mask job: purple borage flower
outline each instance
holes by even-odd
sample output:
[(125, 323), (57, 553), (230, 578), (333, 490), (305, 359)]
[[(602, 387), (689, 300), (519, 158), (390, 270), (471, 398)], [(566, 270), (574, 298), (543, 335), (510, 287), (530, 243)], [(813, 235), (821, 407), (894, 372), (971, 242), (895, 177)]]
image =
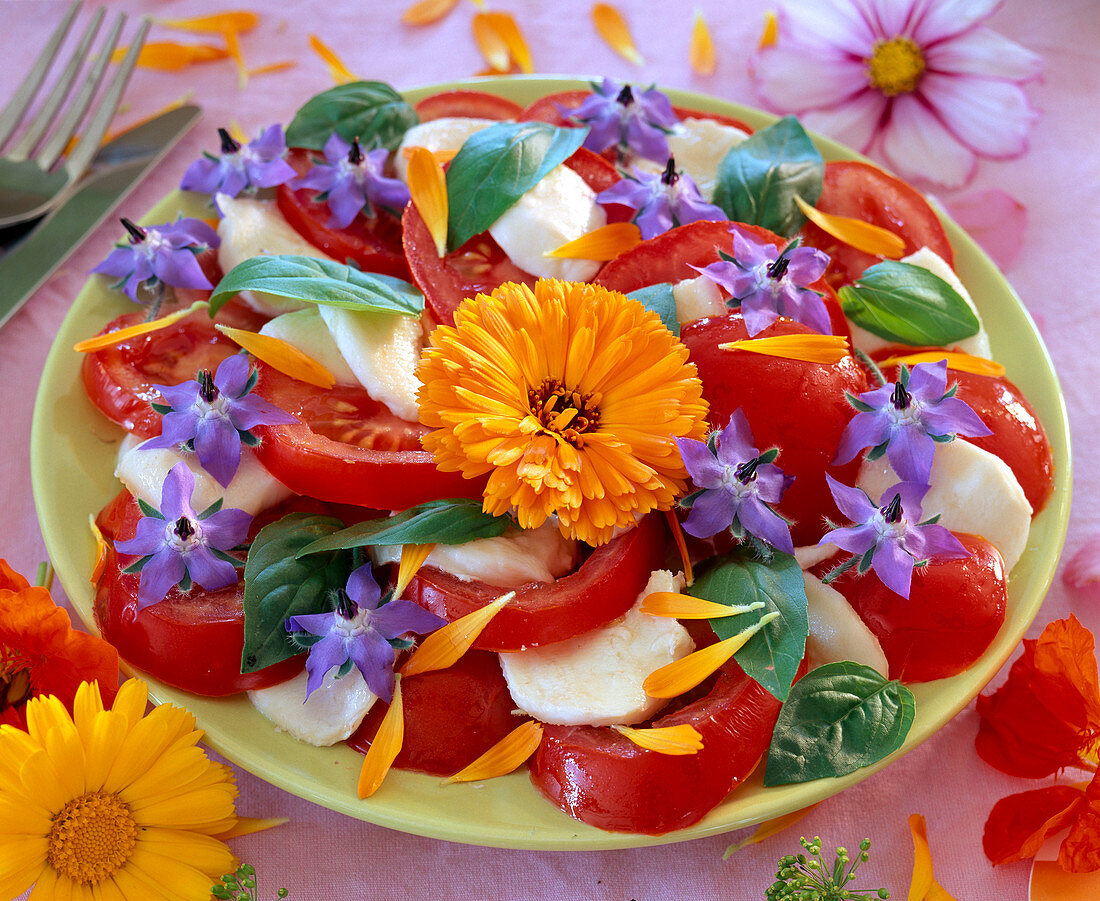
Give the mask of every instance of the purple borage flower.
[(778, 453), (774, 448), (761, 455), (754, 446), (750, 426), (740, 407), (733, 413), (727, 426), (707, 442), (684, 438), (675, 439), (685, 466), (698, 490), (684, 499), (683, 504), (690, 505), (690, 514), (683, 524), (684, 530), (695, 537), (708, 538), (730, 527), (736, 537), (743, 538), (748, 533), (789, 554), (794, 550), (788, 523), (771, 508), (770, 504), (778, 503), (786, 489), (793, 480), (772, 463)]
[(797, 238), (780, 251), (773, 244), (758, 242), (735, 227), (730, 229), (733, 239), (733, 256), (722, 253), (723, 259), (704, 268), (692, 267), (729, 292), (733, 301), (739, 303), (749, 335), (753, 337), (781, 316), (797, 321), (823, 334), (831, 333), (829, 316), (821, 295), (807, 287), (823, 275), (828, 264), (828, 256), (816, 249), (800, 246)]
[(366, 564), (352, 572), (345, 591), (338, 591), (337, 609), (330, 612), (291, 616), (286, 619), (286, 628), (303, 646), (310, 635), (320, 639), (310, 643), (306, 667), (308, 675), (306, 697), (320, 687), (325, 676), (333, 667), (340, 667), (339, 676), (347, 673), (353, 665), (358, 668), (371, 692), (388, 703), (392, 698), (394, 683), (395, 644), (399, 647), (409, 646), (399, 638), (410, 632), (424, 635), (446, 625), (447, 621), (407, 600), (384, 600), (380, 589), (372, 575), (370, 565)]
[(629, 84), (623, 84), (605, 77), (600, 87), (593, 84), (593, 94), (584, 100), (580, 106), (572, 109), (559, 106), (559, 112), (564, 116), (591, 129), (582, 146), (599, 154), (610, 147), (618, 148), (620, 154), (630, 151), (659, 163), (665, 161), (670, 155), (667, 136), (679, 122), (666, 95), (651, 88), (636, 95)]
[(213, 195), (220, 193), (235, 197), (245, 190), (273, 187), (285, 183), (296, 176), (296, 171), (284, 159), (287, 148), (282, 126), (277, 124), (270, 126), (258, 137), (244, 146), (234, 140), (224, 128), (217, 129), (221, 142), (221, 152), (217, 156), (205, 153), (203, 157), (193, 162), (186, 171), (180, 185), (180, 189)]
[(632, 220), (639, 228), (642, 239), (649, 239), (674, 227), (701, 220), (720, 221), (728, 218), (723, 210), (717, 206), (704, 201), (694, 181), (682, 172), (675, 169), (674, 159), (670, 156), (662, 174), (643, 173), (634, 166), (634, 176), (627, 175), (595, 198), (602, 204), (618, 203), (638, 211)]
[(161, 435), (143, 443), (143, 449), (165, 449), (181, 445), (197, 454), (200, 463), (221, 485), (228, 486), (240, 463), (242, 443), (256, 444), (250, 430), (259, 425), (289, 424), (299, 421), (267, 401), (250, 393), (257, 380), (244, 355), (236, 354), (222, 361), (213, 377), (208, 370), (201, 370), (193, 380), (174, 386), (154, 385), (168, 405), (157, 404), (153, 407), (164, 414)]
[(931, 521), (920, 523), (921, 503), (929, 488), (927, 484), (903, 482), (885, 490), (877, 507), (862, 490), (844, 485), (825, 475), (837, 507), (856, 525), (831, 529), (818, 544), (832, 543), (856, 555), (829, 574), (828, 581), (855, 564), (861, 574), (872, 568), (885, 586), (908, 600), (914, 567), (926, 565), (930, 560), (966, 559), (970, 554), (948, 529)]
[(196, 513), (191, 506), (191, 496), (194, 489), (194, 475), (182, 460), (169, 471), (162, 486), (160, 511), (140, 502), (144, 515), (138, 523), (133, 539), (115, 542), (116, 549), (121, 553), (141, 556), (126, 572), (141, 572), (137, 608), (138, 612), (163, 600), (172, 587), (178, 585), (186, 592), (193, 581), (211, 592), (237, 583), (237, 568), (245, 564), (225, 553), (245, 541), (252, 518), (250, 514), (235, 508), (221, 509), (221, 499), (202, 513)]
[(847, 425), (842, 436), (834, 464), (849, 463), (863, 448), (872, 447), (867, 459), (875, 460), (884, 453), (900, 480), (928, 484), (934, 460), (935, 443), (953, 440), (956, 434), (979, 437), (993, 434), (968, 404), (954, 396), (957, 385), (946, 391), (947, 364), (944, 360), (934, 363), (918, 363), (910, 372), (904, 364), (900, 367), (898, 381), (848, 399), (859, 411)]
[(385, 177), (382, 172), (388, 156), (386, 149), (378, 149), (363, 153), (357, 138), (351, 145), (334, 132), (325, 144), (324, 151), (327, 164), (316, 163), (307, 174), (291, 183), (292, 188), (309, 188), (319, 191), (318, 200), (326, 200), (331, 214), (327, 225), (332, 228), (346, 228), (363, 209), (368, 217), (375, 216), (373, 204), (397, 210), (402, 209), (411, 199), (407, 188), (399, 179)]
[(199, 289), (212, 289), (213, 285), (205, 275), (196, 259), (197, 254), (220, 245), (220, 241), (216, 233), (210, 226), (198, 219), (184, 218), (174, 223), (142, 227), (124, 218), (120, 220), (130, 235), (128, 243), (117, 245), (103, 262), (90, 271), (120, 279), (114, 287), (121, 287), (124, 293), (136, 302), (138, 288), (143, 285), (153, 290), (160, 285)]

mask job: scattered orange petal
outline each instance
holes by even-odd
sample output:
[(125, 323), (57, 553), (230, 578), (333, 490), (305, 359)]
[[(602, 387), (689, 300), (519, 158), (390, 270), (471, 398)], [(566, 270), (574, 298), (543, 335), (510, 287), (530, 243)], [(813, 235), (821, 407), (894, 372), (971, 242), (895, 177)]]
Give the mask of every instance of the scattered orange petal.
[(640, 612), (655, 616), (682, 619), (709, 619), (726, 617), (754, 611), (764, 607), (764, 603), (760, 600), (747, 605), (727, 605), (675, 592), (654, 592), (645, 597), (639, 607)]
[(248, 72), (249, 76), (261, 75), (286, 70), (298, 66), (296, 61), (289, 60), (287, 61), (272, 63), (249, 69)]
[(238, 71), (238, 90), (242, 91), (246, 88), (248, 79), (248, 70), (245, 64), (240, 47), (239, 36), (236, 31), (224, 31), (223, 35), (229, 55), (233, 59)]
[(410, 25), (425, 25), (438, 21), (450, 13), (457, 4), (458, 0), (420, 0), (406, 9), (401, 18), (402, 23)]
[(224, 33), (229, 32), (245, 33), (256, 27), (259, 22), (259, 16), (254, 12), (239, 10), (225, 12), (206, 16), (184, 19), (155, 19), (156, 24), (165, 27), (196, 32)]
[(509, 774), (525, 762), (538, 747), (542, 739), (543, 729), (542, 723), (534, 720), (528, 720), (511, 732), (462, 770), (449, 777), (448, 781), (453, 783), (476, 781), (493, 778)]
[(439, 257), (444, 257), (446, 250), (449, 212), (447, 187), (443, 168), (432, 152), (422, 147), (412, 147), (407, 170), (407, 182), (412, 201), (427, 226), (435, 244)]
[(410, 676), (433, 670), (446, 669), (459, 659), (469, 648), (497, 613), (515, 597), (515, 592), (511, 591), (482, 608), (464, 616), (428, 635), (401, 667), (402, 675)]
[(764, 27), (757, 46), (762, 49), (775, 44), (778, 38), (778, 19), (777, 14), (773, 11), (766, 11), (765, 16)]
[[(207, 44), (186, 44), (166, 42), (147, 42), (142, 48), (138, 57), (137, 66), (145, 68), (168, 71), (180, 70), (193, 64), (226, 59), (230, 55), (228, 49)], [(128, 51), (129, 47), (122, 47), (115, 50), (112, 56), (112, 62), (120, 62)]]
[[(438, 149), (429, 151), (441, 166), (451, 161), (458, 154), (458, 149)], [(429, 148), (419, 148), (416, 146), (404, 146), (402, 149), (402, 155), (406, 161), (411, 160), (414, 150), (419, 149), (427, 150)]]
[(89, 514), (89, 523), (96, 545), (96, 561), (89, 577), (89, 582), (94, 585), (97, 585), (106, 565), (108, 553), (108, 547), (103, 535), (95, 520), (95, 515)]
[(484, 17), (496, 32), (507, 47), (511, 58), (523, 73), (532, 74), (534, 70), (530, 48), (523, 34), (513, 16), (506, 12), (486, 12), (477, 14)]
[(927, 838), (925, 818), (920, 814), (911, 814), (908, 819), (913, 839), (915, 856), (913, 873), (907, 901), (954, 901), (953, 897), (935, 880), (930, 849)]
[(681, 558), (686, 585), (690, 587), (694, 582), (693, 569), (680, 521), (672, 509), (665, 511), (666, 519)]
[(373, 795), (381, 785), (403, 745), (404, 733), (404, 722), (401, 689), (401, 676), (397, 674), (392, 701), (363, 760), (357, 788), (359, 798), (364, 799)]
[(310, 34), (309, 41), (311, 48), (326, 64), (333, 80), (338, 84), (344, 84), (358, 80), (357, 76), (352, 73), (336, 53), (316, 35)]
[(701, 11), (697, 9), (695, 13), (689, 53), (689, 60), (695, 72), (704, 76), (713, 74), (716, 66), (715, 48), (710, 31)]
[(681, 724), (673, 726), (650, 728), (635, 728), (618, 725), (611, 727), (617, 732), (644, 749), (671, 756), (680, 756), (694, 754), (703, 749), (702, 735), (690, 724)]
[(399, 597), (435, 547), (434, 543), (426, 544), (405, 544), (402, 548), (397, 579), (394, 591), (394, 596)]
[(812, 222), (828, 234), (848, 245), (869, 254), (882, 256), (891, 259), (898, 259), (905, 254), (905, 242), (901, 237), (886, 229), (860, 219), (830, 214), (817, 209), (804, 201), (801, 197), (795, 195), (795, 201), (802, 213)]
[(327, 389), (332, 388), (336, 382), (333, 376), (321, 363), (281, 338), (231, 327), (221, 324), (215, 324), (215, 328), (235, 342), (254, 356), (283, 373), (298, 380)]
[(1094, 901), (1100, 897), (1100, 871), (1084, 873), (1070, 873), (1065, 871), (1056, 860), (1034, 860), (1031, 872), (1029, 901)]
[(218, 840), (222, 841), (263, 831), (283, 825), (289, 822), (289, 817), (268, 818), (237, 817), (237, 822), (226, 831), (213, 836)]
[(848, 340), (845, 336), (813, 334), (798, 334), (794, 335), (779, 335), (757, 339), (743, 339), (719, 344), (720, 349), (730, 351), (742, 351), (820, 364), (836, 364), (848, 356)]
[(947, 351), (927, 351), (890, 357), (878, 363), (880, 368), (904, 364), (911, 367), (919, 363), (946, 361), (948, 369), (996, 377), (1003, 376), (1007, 370), (1001, 363), (961, 352)]
[(784, 830), (803, 819), (818, 804), (814, 804), (809, 806), (761, 823), (754, 832), (741, 841), (728, 846), (723, 855), (724, 861), (738, 851), (747, 846), (760, 843)]
[(480, 12), (473, 17), (472, 28), (475, 41), (483, 57), (493, 71), (498, 72), (504, 72), (509, 69), (511, 61), (511, 54), (509, 46), (495, 26), (488, 13)]
[(629, 222), (607, 224), (545, 253), (546, 257), (608, 261), (615, 258), (638, 245), (642, 239), (638, 226)]
[(132, 338), (162, 329), (170, 326), (199, 309), (203, 309), (209, 306), (206, 301), (196, 301), (189, 308), (177, 311), (149, 322), (145, 322), (92, 337), (79, 342), (74, 346), (74, 350), (81, 353), (89, 353), (124, 342)]
[(595, 3), (591, 11), (592, 20), (599, 35), (620, 56), (637, 65), (643, 65), (645, 61), (635, 46), (629, 27), (617, 8), (608, 3)]

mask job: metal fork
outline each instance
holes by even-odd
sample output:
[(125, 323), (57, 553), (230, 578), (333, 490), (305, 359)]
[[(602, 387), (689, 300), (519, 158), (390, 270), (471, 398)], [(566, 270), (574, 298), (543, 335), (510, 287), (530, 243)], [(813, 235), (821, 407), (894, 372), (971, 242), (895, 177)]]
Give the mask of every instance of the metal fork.
[[(55, 165), (76, 134), (97, 93), (127, 17), (120, 13), (82, 80), (78, 78), (87, 60), (105, 14), (102, 8), (97, 9), (48, 96), (20, 132), (19, 127), (66, 38), (81, 4), (75, 1), (7, 105), (0, 113), (0, 148), (11, 145), (0, 157), (0, 228), (39, 218), (61, 202), (86, 170), (102, 140), (134, 68), (151, 22), (144, 18), (124, 58), (91, 113), (75, 146), (60, 165)], [(66, 100), (70, 104), (61, 115)]]

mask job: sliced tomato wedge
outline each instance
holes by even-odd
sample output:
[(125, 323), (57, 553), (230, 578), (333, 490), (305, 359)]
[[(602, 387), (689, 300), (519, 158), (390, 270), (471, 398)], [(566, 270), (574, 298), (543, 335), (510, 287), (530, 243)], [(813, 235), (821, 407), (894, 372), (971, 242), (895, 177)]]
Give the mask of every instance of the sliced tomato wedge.
[(414, 108), (421, 123), (448, 117), (459, 117), (489, 119), (501, 121), (519, 119), (524, 108), (512, 101), (494, 94), (471, 90), (455, 90), (434, 94), (416, 103)]
[[(549, 583), (529, 583), (516, 589), (516, 597), (498, 613), (473, 644), (475, 648), (497, 651), (515, 651), (567, 639), (602, 625), (623, 614), (633, 605), (648, 581), (651, 571), (663, 565), (665, 532), (660, 517), (650, 514), (638, 526), (596, 549), (575, 572)], [(422, 567), (403, 595), (450, 622), (483, 607), (504, 594), (507, 590), (474, 580), (467, 581), (432, 567)]]

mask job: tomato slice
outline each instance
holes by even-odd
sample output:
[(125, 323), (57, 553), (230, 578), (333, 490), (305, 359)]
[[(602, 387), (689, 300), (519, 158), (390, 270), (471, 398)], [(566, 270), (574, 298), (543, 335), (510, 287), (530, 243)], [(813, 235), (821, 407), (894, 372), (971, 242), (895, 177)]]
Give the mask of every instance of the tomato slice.
[(278, 480), (297, 493), (324, 500), (385, 510), (400, 510), (428, 500), (453, 497), (481, 498), (485, 480), (466, 480), (459, 474), (439, 471), (431, 454), (420, 447), (420, 439), (428, 428), (399, 418), (359, 386), (339, 386), (326, 390), (292, 378), (259, 361), (256, 393), (300, 420), (298, 424), (256, 427), (255, 433), (262, 440), (255, 450), (258, 459)]
[[(470, 650), (449, 668), (403, 678), (401, 683), (404, 736), (401, 750), (394, 762), (395, 767), (448, 777), (462, 769), (507, 735), (521, 721), (512, 713), (515, 707), (503, 676), (497, 655), (486, 651)], [(346, 742), (363, 754), (369, 748), (388, 706), (379, 701), (372, 708), (359, 728)]]
[(455, 90), (434, 94), (416, 103), (414, 108), (421, 123), (447, 117), (462, 117), (488, 119), (501, 121), (519, 119), (524, 108), (512, 101), (494, 94), (471, 90)]
[[(371, 218), (361, 213), (344, 230), (328, 227), (330, 212), (325, 201), (315, 201), (317, 191), (306, 188), (295, 190), (284, 184), (276, 188), (276, 202), (285, 219), (302, 237), (337, 261), (344, 262), (351, 260), (363, 271), (384, 274), (407, 280), (411, 278), (402, 248), (402, 228), (400, 216), (378, 207)], [(286, 159), (302, 176), (310, 169), (310, 152), (302, 149), (292, 149)]]
[(750, 774), (768, 747), (781, 703), (733, 664), (730, 672), (723, 672), (709, 695), (653, 722), (654, 727), (690, 724), (702, 735), (703, 749), (694, 755), (672, 756), (644, 750), (608, 727), (544, 725), (543, 739), (530, 766), (532, 782), (547, 798), (571, 816), (604, 830), (659, 835), (694, 824), (724, 799), (732, 789)]
[[(522, 111), (518, 118), (523, 121), (544, 121), (560, 127), (577, 124), (560, 113), (559, 108), (574, 109), (591, 95), (591, 91), (575, 90), (551, 94), (535, 101)], [(681, 120), (688, 118), (710, 119), (723, 125), (735, 127), (751, 134), (754, 129), (742, 121), (722, 114), (705, 112), (677, 106), (673, 106), (674, 113)]]
[[(871, 164), (857, 161), (826, 162), (823, 191), (816, 205), (822, 212), (859, 219), (883, 227), (905, 240), (905, 256), (927, 246), (954, 268), (953, 250), (937, 215), (925, 199), (915, 188)], [(832, 237), (812, 223), (807, 222), (801, 233), (804, 243), (822, 250), (830, 256), (831, 262), (825, 278), (834, 288), (853, 282), (870, 266), (882, 259), (856, 249)]]
[[(634, 528), (595, 550), (576, 571), (551, 583), (529, 583), (516, 589), (516, 597), (497, 614), (473, 644), (475, 648), (498, 651), (514, 651), (567, 639), (602, 625), (623, 614), (633, 605), (646, 584), (653, 569), (663, 565), (665, 532), (659, 516), (647, 516)], [(467, 581), (432, 567), (423, 567), (411, 582), (404, 596), (450, 621), (481, 608), (504, 594), (506, 590), (474, 580)]]

